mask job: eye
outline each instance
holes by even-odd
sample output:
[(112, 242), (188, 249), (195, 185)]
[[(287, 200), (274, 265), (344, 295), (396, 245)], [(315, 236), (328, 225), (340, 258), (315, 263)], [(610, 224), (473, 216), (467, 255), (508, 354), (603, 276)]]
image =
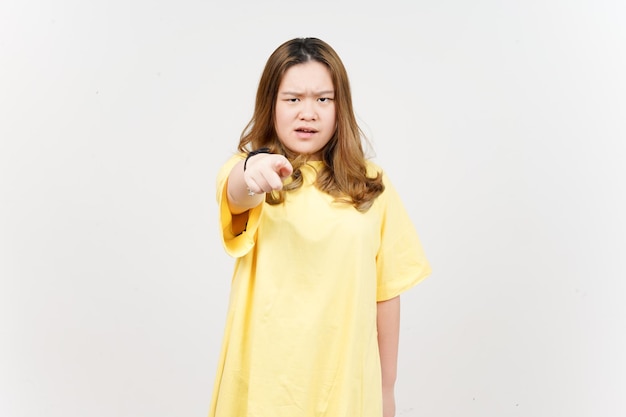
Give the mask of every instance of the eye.
[(290, 103), (294, 103), (299, 101), (299, 99), (297, 98), (288, 98), (284, 100)]
[(320, 97), (318, 100), (323, 103), (327, 103), (333, 100), (332, 98), (328, 97)]

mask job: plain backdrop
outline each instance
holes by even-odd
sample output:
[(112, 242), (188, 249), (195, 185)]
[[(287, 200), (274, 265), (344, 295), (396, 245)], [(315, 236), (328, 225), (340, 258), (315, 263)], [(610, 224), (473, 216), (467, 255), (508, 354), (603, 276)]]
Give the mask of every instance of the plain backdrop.
[(110, 0), (105, 2), (2, 0), (0, 14), (0, 417), (199, 417), (207, 415), (225, 317), (233, 261), (222, 249), (217, 228), (214, 179), (221, 164), (235, 151), (239, 135), (251, 116), (256, 88), (266, 58), (281, 43), (296, 36), (316, 36), (330, 43), (343, 59), (351, 79), (357, 116), (372, 144), (372, 157), (386, 170), (404, 200), (434, 269), (431, 277), (402, 296), (402, 323), (397, 396), (398, 416), (461, 417), (605, 417), (626, 415), (626, 257), (626, 167), (626, 3), (616, 0), (469, 1), (449, 0), (364, 2), (358, 1), (272, 1)]

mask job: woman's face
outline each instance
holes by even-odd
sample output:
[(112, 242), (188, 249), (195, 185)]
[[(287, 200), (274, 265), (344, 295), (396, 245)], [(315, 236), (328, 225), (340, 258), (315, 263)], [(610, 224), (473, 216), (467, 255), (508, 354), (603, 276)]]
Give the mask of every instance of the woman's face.
[(321, 151), (335, 133), (336, 127), (336, 117), (334, 88), (328, 68), (323, 64), (316, 61), (310, 61), (305, 63), (292, 66), (285, 73), (281, 81), (276, 99), (275, 114), (275, 130), (282, 145), (294, 153), (310, 155), (315, 160), (321, 159)]

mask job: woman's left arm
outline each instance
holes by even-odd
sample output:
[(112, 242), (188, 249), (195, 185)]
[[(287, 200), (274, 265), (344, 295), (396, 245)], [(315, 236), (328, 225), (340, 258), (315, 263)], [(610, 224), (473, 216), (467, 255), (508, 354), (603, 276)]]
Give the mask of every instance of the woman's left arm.
[(399, 338), (400, 318), (400, 296), (377, 303), (377, 320), (378, 342), (381, 366), (383, 401), (383, 417), (391, 417), (395, 416), (395, 399), (394, 390), (397, 373), (397, 365)]

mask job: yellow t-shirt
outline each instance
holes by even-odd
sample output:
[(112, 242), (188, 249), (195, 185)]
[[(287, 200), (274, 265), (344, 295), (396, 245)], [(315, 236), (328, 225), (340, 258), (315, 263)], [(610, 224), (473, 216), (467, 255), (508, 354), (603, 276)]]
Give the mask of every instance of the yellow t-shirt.
[[(316, 161), (302, 167), (303, 187), (287, 193), (284, 203), (277, 205), (262, 204), (250, 211), (246, 230), (237, 236), (232, 233), (232, 218), (226, 198), (226, 182), (231, 169), (244, 155), (235, 155), (223, 166), (218, 175), (217, 195), (224, 248), (229, 255), (236, 258), (223, 343), (215, 381), (210, 417), (380, 417), (382, 413), (381, 377), (376, 324), (376, 302), (393, 298), (430, 275), (430, 268), (413, 225), (399, 197), (388, 179), (384, 177), (385, 190), (366, 213), (361, 213), (351, 205), (334, 202), (332, 197), (314, 187)], [(373, 163), (368, 161), (368, 170), (381, 170)]]

